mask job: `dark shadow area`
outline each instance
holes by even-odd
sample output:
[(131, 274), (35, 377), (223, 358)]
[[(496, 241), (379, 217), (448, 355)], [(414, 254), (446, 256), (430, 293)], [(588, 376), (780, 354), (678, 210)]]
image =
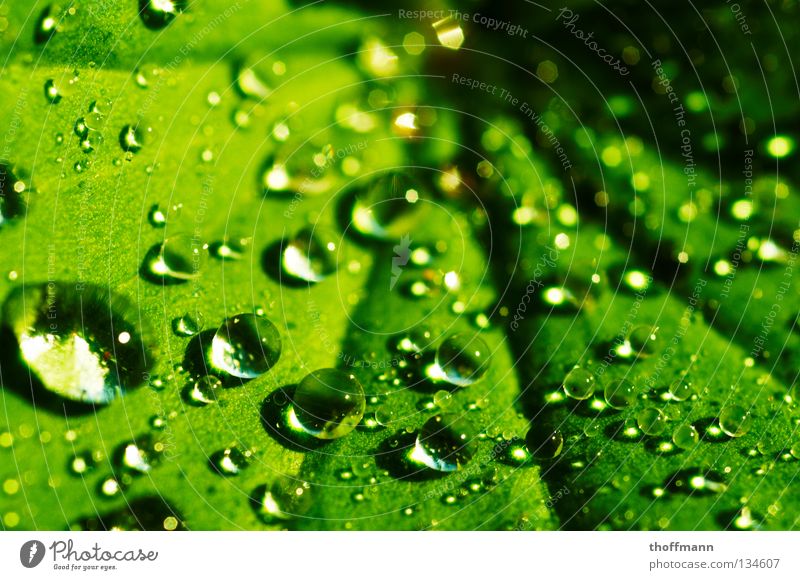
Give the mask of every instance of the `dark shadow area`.
[(96, 531), (125, 530), (130, 531), (165, 531), (165, 520), (170, 517), (175, 518), (177, 524), (176, 531), (183, 531), (187, 529), (180, 514), (163, 498), (159, 496), (147, 496), (130, 501), (126, 507), (103, 514), (98, 514), (79, 519), (70, 525), (71, 530)]

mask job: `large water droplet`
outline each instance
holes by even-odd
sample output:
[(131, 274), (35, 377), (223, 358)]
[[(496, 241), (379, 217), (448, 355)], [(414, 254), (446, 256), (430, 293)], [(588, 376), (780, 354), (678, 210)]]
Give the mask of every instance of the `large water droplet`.
[(216, 332), (211, 344), (211, 365), (235, 377), (250, 379), (260, 376), (269, 370), (279, 359), (282, 345), (280, 335), (274, 324), (266, 318), (254, 314), (244, 313), (226, 319)]
[(363, 417), (366, 403), (363, 388), (352, 374), (333, 369), (320, 369), (309, 374), (299, 383), (293, 398), (293, 411), (298, 424), (301, 429), (319, 439), (334, 439), (342, 437), (353, 431)]
[(465, 420), (458, 418), (446, 416), (437, 416), (428, 420), (419, 431), (414, 447), (410, 454), (410, 459), (437, 471), (448, 472), (459, 470), (472, 458), (474, 444), (471, 428)]
[(52, 282), (45, 284), (28, 286), (12, 290), (3, 307), (4, 320), (16, 339), (22, 360), (39, 379), (46, 389), (68, 400), (96, 404), (107, 404), (125, 389), (143, 383), (150, 364), (148, 350), (138, 329), (117, 312), (115, 306), (121, 299), (108, 300), (107, 295), (98, 288), (87, 286), (77, 289), (74, 285)]
[(139, 0), (139, 14), (146, 27), (154, 30), (158, 30), (165, 27), (174, 20), (177, 15), (186, 10), (188, 4), (188, 0)]
[(301, 231), (284, 245), (281, 260), (283, 271), (289, 276), (297, 280), (314, 283), (322, 281), (337, 270), (337, 246), (332, 236), (316, 228), (308, 227)]
[(480, 380), (486, 373), (489, 367), (490, 351), (485, 342), (477, 335), (459, 333), (446, 338), (439, 346), (436, 353), (436, 362), (442, 373), (444, 380), (459, 387), (466, 387)]
[(351, 217), (353, 226), (357, 232), (367, 237), (384, 240), (399, 240), (403, 235), (408, 234), (419, 224), (423, 216), (425, 203), (420, 199), (424, 197), (424, 192), (418, 184), (405, 173), (391, 172), (371, 181), (355, 198)]

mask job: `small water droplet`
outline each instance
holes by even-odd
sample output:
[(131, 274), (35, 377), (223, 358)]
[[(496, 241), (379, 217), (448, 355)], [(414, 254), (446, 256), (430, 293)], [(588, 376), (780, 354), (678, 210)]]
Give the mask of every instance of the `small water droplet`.
[(190, 314), (186, 313), (184, 315), (174, 318), (171, 325), (174, 333), (178, 336), (185, 337), (190, 337), (196, 335), (202, 328), (202, 324), (195, 319)]
[(334, 439), (342, 437), (353, 431), (363, 417), (366, 404), (363, 388), (352, 374), (333, 369), (320, 369), (309, 374), (299, 384), (293, 396), (293, 410), (298, 426), (307, 433), (319, 439)]
[(672, 437), (673, 443), (678, 447), (685, 450), (693, 448), (699, 442), (699, 436), (698, 432), (694, 426), (690, 424), (685, 424), (677, 427), (674, 431)]
[(691, 382), (684, 379), (680, 379), (672, 382), (669, 386), (669, 392), (673, 400), (681, 402), (691, 398), (695, 390), (693, 385)]
[(409, 235), (420, 222), (423, 216), (425, 204), (420, 202), (425, 193), (419, 184), (405, 173), (391, 172), (375, 179), (356, 195), (352, 209), (351, 219), (355, 230), (366, 237), (383, 240), (399, 240), (404, 235)]
[(627, 338), (628, 343), (631, 355), (640, 358), (647, 358), (660, 351), (661, 345), (657, 327), (646, 325), (640, 325), (631, 330)]
[(213, 242), (209, 247), (209, 251), (212, 256), (220, 260), (235, 261), (240, 260), (243, 258), (248, 240), (239, 240), (227, 238), (221, 241)]
[(153, 204), (148, 212), (148, 220), (151, 226), (155, 228), (162, 228), (166, 226), (167, 221), (167, 217), (165, 212), (161, 208), (158, 204)]
[(25, 205), (24, 193), (26, 189), (25, 183), (16, 177), (11, 168), (0, 161), (0, 228), (8, 221), (13, 219), (21, 215), (25, 209)]
[(216, 368), (235, 377), (251, 379), (263, 374), (278, 362), (282, 345), (280, 335), (274, 324), (266, 318), (254, 314), (244, 313), (226, 319), (216, 332), (211, 344), (211, 364)]
[(56, 33), (59, 22), (59, 16), (57, 9), (54, 5), (48, 5), (41, 12), (36, 22), (34, 33), (34, 41), (38, 44), (42, 44), (46, 42)]
[(235, 81), (235, 86), (242, 96), (260, 100), (266, 99), (271, 94), (271, 90), (265, 82), (254, 69), (248, 66), (239, 66), (236, 72)]
[(165, 450), (165, 444), (161, 441), (146, 435), (135, 440), (125, 443), (117, 449), (115, 458), (118, 467), (127, 473), (136, 474), (145, 474), (150, 472), (158, 463)]
[(337, 259), (337, 245), (332, 235), (318, 228), (308, 227), (302, 230), (284, 245), (282, 253), (281, 262), (284, 273), (296, 280), (312, 283), (320, 282), (335, 272), (338, 266)]
[(640, 410), (636, 417), (638, 426), (641, 431), (647, 435), (652, 436), (657, 436), (663, 433), (666, 427), (666, 417), (660, 409), (653, 407), (650, 407)]
[(563, 387), (566, 394), (570, 397), (577, 400), (584, 400), (589, 398), (594, 394), (596, 382), (595, 375), (588, 370), (580, 367), (574, 367), (565, 377), (563, 383)]
[(208, 254), (198, 238), (179, 234), (165, 239), (162, 243), (154, 245), (146, 255), (143, 262), (142, 273), (149, 281), (158, 282), (180, 283), (197, 278), (205, 264)]
[(137, 126), (131, 125), (125, 125), (122, 129), (119, 136), (119, 141), (121, 146), (124, 151), (134, 153), (139, 152), (143, 146), (144, 140), (144, 136), (141, 130)]
[(436, 352), (436, 363), (441, 370), (443, 379), (449, 383), (461, 387), (465, 387), (473, 384), (484, 377), (489, 368), (490, 354), (489, 347), (478, 335), (457, 333), (447, 338), (441, 343)]
[(557, 427), (547, 422), (534, 421), (530, 427), (525, 437), (526, 445), (532, 456), (538, 459), (552, 459), (560, 455), (563, 448), (564, 440), (563, 436)]
[(473, 456), (474, 439), (470, 425), (463, 419), (453, 416), (443, 416), (439, 415), (428, 420), (419, 431), (414, 447), (409, 456), (410, 459), (437, 471), (450, 472), (461, 469)]
[(185, 387), (183, 395), (187, 403), (197, 406), (204, 406), (217, 402), (217, 394), (222, 384), (220, 380), (216, 377), (207, 375), (193, 381)]
[(311, 502), (310, 486), (308, 484), (282, 477), (268, 485), (259, 486), (253, 493), (252, 502), (256, 513), (263, 523), (270, 525), (285, 523), (306, 510)]
[(152, 30), (157, 30), (162, 29), (174, 20), (176, 16), (186, 10), (188, 4), (188, 0), (139, 0), (139, 15), (145, 26)]
[(604, 393), (605, 399), (609, 406), (615, 409), (620, 410), (630, 406), (635, 402), (637, 394), (636, 386), (629, 381), (623, 379), (610, 382), (605, 386)]
[(56, 104), (60, 102), (62, 98), (61, 94), (53, 79), (48, 79), (44, 85), (44, 93), (47, 100), (52, 104)]
[(238, 475), (249, 466), (252, 453), (248, 451), (243, 452), (236, 447), (228, 447), (211, 455), (211, 464), (218, 473), (225, 476), (234, 476)]
[(719, 424), (721, 429), (729, 436), (735, 438), (743, 436), (748, 433), (752, 425), (752, 419), (749, 412), (740, 406), (736, 405), (730, 405), (723, 408), (719, 415)]
[(71, 460), (69, 464), (69, 468), (72, 473), (76, 475), (83, 475), (93, 470), (95, 466), (95, 462), (91, 453), (77, 453)]

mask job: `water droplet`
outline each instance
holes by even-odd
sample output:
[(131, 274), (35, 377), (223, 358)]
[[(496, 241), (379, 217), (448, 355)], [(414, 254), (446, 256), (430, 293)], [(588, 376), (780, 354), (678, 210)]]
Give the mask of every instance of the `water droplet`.
[(584, 400), (589, 398), (594, 394), (596, 381), (595, 375), (586, 369), (579, 367), (574, 367), (565, 377), (563, 383), (563, 387), (566, 394), (570, 397), (577, 400)]
[(689, 399), (694, 393), (694, 387), (691, 382), (684, 379), (680, 379), (671, 383), (669, 387), (669, 392), (673, 400), (678, 401), (684, 401)]
[(206, 250), (198, 238), (185, 235), (176, 235), (165, 239), (162, 243), (157, 244), (150, 249), (144, 259), (142, 269), (143, 275), (149, 280), (157, 283), (161, 282), (180, 283), (197, 278), (200, 274), (208, 255)]
[(34, 41), (38, 44), (42, 44), (46, 42), (57, 32), (58, 20), (59, 16), (56, 9), (53, 5), (49, 5), (41, 12), (36, 22), (34, 33)]
[(742, 436), (749, 432), (752, 425), (752, 419), (749, 412), (740, 406), (736, 405), (730, 405), (723, 408), (719, 415), (719, 424), (721, 429), (729, 436), (734, 438)]
[(211, 344), (211, 365), (235, 377), (250, 379), (260, 376), (276, 364), (280, 356), (282, 343), (279, 332), (273, 323), (266, 318), (253, 314), (245, 313), (226, 319), (216, 332)]
[(352, 374), (333, 369), (320, 369), (309, 374), (298, 385), (293, 398), (293, 410), (297, 423), (302, 430), (319, 439), (334, 439), (342, 437), (353, 431), (363, 417), (366, 403), (363, 388)]
[(541, 422), (535, 421), (530, 427), (525, 437), (527, 447), (532, 456), (538, 459), (552, 459), (560, 455), (563, 448), (564, 439), (559, 429), (553, 425), (546, 422)]
[(698, 432), (694, 426), (690, 424), (685, 424), (677, 427), (674, 431), (672, 437), (673, 444), (682, 449), (691, 449), (699, 442), (699, 436)]
[(243, 258), (248, 240), (239, 240), (226, 238), (225, 240), (211, 243), (209, 247), (210, 254), (217, 259), (231, 261), (241, 260)]
[(214, 453), (211, 457), (211, 463), (215, 470), (222, 475), (227, 476), (232, 476), (239, 475), (242, 471), (248, 467), (252, 455), (250, 451), (243, 452), (236, 447), (229, 447), (225, 449)]
[(634, 293), (643, 293), (648, 291), (653, 284), (653, 277), (648, 273), (641, 270), (629, 270), (621, 274), (622, 286)]
[(242, 96), (262, 100), (267, 98), (271, 93), (271, 89), (261, 78), (253, 68), (246, 66), (240, 66), (237, 70), (235, 80), (235, 86)]
[(423, 328), (415, 328), (395, 341), (394, 347), (397, 352), (412, 355), (421, 354), (429, 349), (434, 339), (430, 330)]
[(640, 410), (636, 418), (639, 429), (648, 436), (657, 436), (662, 434), (666, 427), (666, 417), (660, 409), (651, 407)]
[(425, 204), (419, 202), (424, 193), (420, 186), (407, 174), (399, 172), (392, 172), (373, 180), (355, 196), (351, 217), (353, 226), (358, 233), (371, 238), (383, 240), (398, 240), (404, 235), (410, 234), (420, 222)]
[(108, 497), (114, 497), (119, 494), (122, 490), (123, 486), (118, 480), (112, 477), (104, 479), (100, 484), (99, 489), (102, 496)]
[(140, 88), (145, 89), (148, 87), (149, 83), (148, 79), (144, 72), (139, 68), (134, 69), (134, 81), (136, 85)]
[(46, 98), (50, 103), (55, 104), (59, 103), (61, 101), (62, 97), (57, 86), (56, 85), (54, 79), (48, 79), (44, 85), (44, 93)]
[(148, 220), (151, 226), (155, 228), (162, 228), (166, 226), (167, 221), (167, 217), (165, 212), (161, 208), (158, 204), (153, 204), (148, 213)]
[(281, 260), (283, 272), (297, 280), (312, 283), (320, 282), (337, 271), (337, 245), (331, 235), (317, 228), (307, 226), (286, 243), (283, 249)]
[(188, 0), (139, 0), (139, 14), (145, 26), (150, 29), (155, 30), (162, 29), (174, 20), (176, 16), (186, 10), (188, 4)]
[(440, 415), (432, 418), (426, 422), (418, 433), (415, 445), (409, 456), (414, 461), (437, 471), (448, 472), (459, 470), (472, 458), (474, 445), (470, 425), (464, 420), (459, 418)]
[(661, 344), (658, 333), (658, 328), (646, 325), (640, 325), (631, 330), (627, 338), (632, 356), (642, 358), (646, 358), (656, 353), (660, 350)]
[(269, 485), (259, 486), (253, 493), (252, 502), (256, 513), (263, 523), (270, 525), (284, 523), (292, 519), (297, 515), (306, 511), (310, 504), (311, 500), (310, 488), (309, 484), (282, 477)]
[(635, 402), (637, 394), (635, 385), (629, 381), (623, 379), (609, 382), (605, 387), (604, 392), (605, 399), (609, 406), (615, 409), (620, 410), (630, 406)]
[(443, 409), (447, 407), (452, 403), (453, 395), (449, 392), (445, 390), (439, 390), (434, 394), (433, 401), (436, 406)]
[(145, 474), (150, 472), (158, 463), (165, 450), (165, 444), (161, 441), (146, 435), (135, 440), (125, 443), (118, 448), (116, 454), (116, 462), (119, 468), (127, 473), (136, 474)]
[(95, 462), (93, 456), (89, 453), (79, 453), (73, 457), (69, 464), (69, 468), (72, 473), (76, 475), (83, 475), (93, 470), (95, 466)]
[(395, 414), (393, 410), (386, 408), (380, 408), (375, 413), (375, 419), (378, 424), (382, 426), (390, 426), (395, 419)]
[(93, 101), (92, 101), (88, 109), (91, 116), (98, 119), (102, 117), (107, 116), (111, 111), (113, 106), (113, 102), (109, 99), (98, 99)]
[(202, 325), (189, 314), (187, 313), (184, 315), (174, 318), (171, 325), (174, 333), (178, 336), (185, 337), (191, 337), (198, 333), (202, 329)]
[(144, 142), (144, 137), (142, 131), (137, 126), (131, 125), (125, 125), (120, 132), (119, 139), (120, 144), (123, 150), (127, 152), (135, 153), (141, 150)]
[(459, 333), (450, 336), (441, 343), (436, 352), (436, 363), (441, 370), (444, 380), (451, 384), (461, 387), (465, 387), (473, 384), (485, 376), (489, 366), (490, 352), (485, 342), (477, 335)]
[(16, 177), (9, 166), (0, 161), (0, 227), (10, 220), (17, 217), (22, 214), (25, 208), (25, 201), (23, 195), (26, 189), (25, 183)]
[(138, 385), (146, 374), (150, 364), (148, 350), (139, 331), (116, 310), (123, 300), (113, 296), (109, 301), (107, 292), (89, 285), (77, 289), (74, 285), (52, 282), (14, 289), (6, 300), (3, 309), (3, 319), (16, 338), (22, 360), (38, 378), (46, 389), (68, 400), (94, 404), (107, 404), (125, 389)]
[(216, 377), (207, 375), (191, 382), (184, 390), (184, 398), (187, 403), (197, 406), (203, 406), (217, 402), (217, 393), (222, 384), (220, 380)]
[(81, 117), (77, 119), (73, 128), (75, 134), (82, 140), (87, 139), (90, 130), (88, 126), (84, 117)]
[(586, 437), (594, 437), (600, 434), (601, 430), (600, 423), (594, 420), (587, 423), (583, 428), (583, 432)]

